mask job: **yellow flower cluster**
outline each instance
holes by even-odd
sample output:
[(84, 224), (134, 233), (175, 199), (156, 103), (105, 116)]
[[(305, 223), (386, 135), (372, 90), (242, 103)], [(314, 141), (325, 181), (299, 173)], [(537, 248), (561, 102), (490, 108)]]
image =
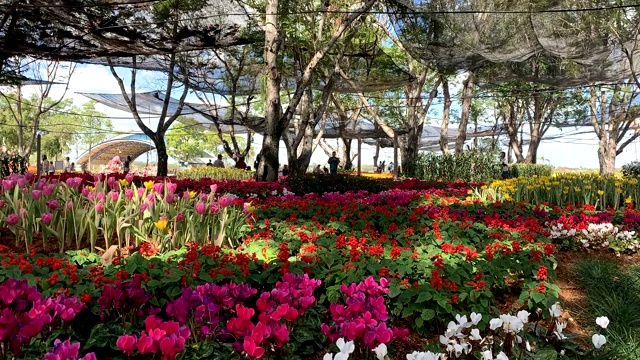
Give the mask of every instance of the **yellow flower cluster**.
[(176, 175), (178, 179), (184, 179), (188, 178), (193, 179), (209, 178), (223, 180), (249, 180), (254, 178), (254, 171), (248, 171), (243, 169), (229, 168), (231, 167), (223, 168), (219, 168), (207, 166), (200, 166), (178, 171)]
[(573, 173), (563, 173), (544, 177), (535, 176), (494, 181), (489, 186), (498, 191), (505, 200), (513, 199), (515, 201), (537, 204), (548, 203), (553, 205), (578, 204), (590, 204), (604, 210), (607, 206), (617, 208), (623, 205), (632, 203), (637, 204), (640, 199), (640, 189), (637, 178), (629, 178), (618, 176), (603, 176), (595, 174)]

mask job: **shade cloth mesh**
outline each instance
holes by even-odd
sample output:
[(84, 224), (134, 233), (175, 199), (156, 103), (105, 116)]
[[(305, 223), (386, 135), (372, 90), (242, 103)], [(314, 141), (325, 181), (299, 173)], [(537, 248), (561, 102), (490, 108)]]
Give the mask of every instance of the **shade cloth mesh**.
[[(416, 57), (433, 64), (443, 71), (478, 69), (486, 65), (494, 65), (494, 80), (520, 79), (560, 86), (571, 86), (599, 82), (611, 82), (629, 78), (631, 70), (637, 71), (639, 62), (638, 49), (638, 25), (640, 21), (640, 3), (636, 0), (546, 0), (523, 1), (483, 0), (466, 1), (450, 0), (391, 0), (395, 30), (405, 47)], [(546, 65), (543, 69), (531, 65), (544, 58)]]

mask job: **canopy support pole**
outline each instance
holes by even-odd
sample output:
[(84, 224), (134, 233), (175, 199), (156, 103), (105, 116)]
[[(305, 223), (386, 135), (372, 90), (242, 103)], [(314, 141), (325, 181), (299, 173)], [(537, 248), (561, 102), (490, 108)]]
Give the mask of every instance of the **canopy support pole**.
[(394, 165), (393, 169), (394, 175), (394, 180), (398, 180), (398, 136), (396, 132), (394, 130), (394, 136), (393, 140), (394, 144)]
[(362, 143), (361, 134), (358, 134), (357, 145), (358, 152), (357, 165), (357, 175), (360, 176), (361, 176), (361, 153), (361, 145)]

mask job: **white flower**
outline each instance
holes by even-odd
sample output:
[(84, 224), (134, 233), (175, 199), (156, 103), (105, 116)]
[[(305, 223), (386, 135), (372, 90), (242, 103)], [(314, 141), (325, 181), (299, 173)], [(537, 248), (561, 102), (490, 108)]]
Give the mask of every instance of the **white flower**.
[(440, 360), (442, 354), (438, 353), (433, 353), (429, 351), (425, 352), (419, 352), (415, 351), (411, 354), (407, 354), (406, 357), (407, 360)]
[(355, 346), (353, 341), (346, 342), (345, 343), (344, 338), (339, 338), (336, 343), (337, 347), (340, 349), (340, 353), (346, 354), (350, 354), (355, 350)]
[(490, 328), (491, 330), (495, 330), (500, 327), (502, 326), (503, 322), (500, 318), (495, 318), (490, 321)]
[(470, 318), (472, 325), (476, 325), (480, 322), (482, 318), (482, 314), (477, 313), (473, 312), (472, 312), (470, 316)]
[(478, 329), (476, 328), (477, 329), (472, 329), (470, 333), (471, 336), (469, 337), (473, 340), (482, 340), (482, 338)]
[(529, 318), (530, 314), (529, 312), (525, 310), (522, 310), (517, 313), (517, 317), (524, 323), (527, 323)]
[(333, 360), (348, 360), (349, 356), (349, 354), (340, 352), (341, 353), (336, 354)]
[(326, 353), (323, 358), (323, 360), (333, 360), (333, 354), (329, 353)]
[(487, 350), (483, 352), (482, 353), (482, 359), (485, 360), (493, 360), (493, 355), (491, 350)]
[(592, 341), (594, 345), (595, 348), (598, 349), (601, 347), (606, 343), (606, 339), (604, 335), (598, 334), (594, 334), (592, 337)]
[(441, 335), (440, 334), (439, 340), (442, 345), (448, 345), (450, 340), (448, 337)]
[(562, 310), (560, 306), (557, 303), (553, 305), (552, 306), (550, 309), (550, 313), (552, 317), (560, 317)]
[(496, 360), (509, 360), (505, 353), (504, 352), (500, 352), (496, 357)]
[(384, 359), (387, 354), (387, 346), (384, 344), (382, 343), (372, 350), (375, 352), (377, 360), (384, 360)]
[(469, 327), (470, 323), (467, 321), (467, 317), (466, 315), (460, 316), (459, 314), (455, 316), (456, 321), (460, 324), (461, 327)]
[(604, 329), (606, 329), (610, 322), (608, 318), (605, 316), (600, 317), (596, 318), (596, 324), (603, 328)]
[(554, 332), (554, 333), (560, 341), (566, 339), (566, 337), (562, 332), (567, 325), (566, 323), (562, 322), (563, 323), (559, 322), (556, 321), (556, 329)]

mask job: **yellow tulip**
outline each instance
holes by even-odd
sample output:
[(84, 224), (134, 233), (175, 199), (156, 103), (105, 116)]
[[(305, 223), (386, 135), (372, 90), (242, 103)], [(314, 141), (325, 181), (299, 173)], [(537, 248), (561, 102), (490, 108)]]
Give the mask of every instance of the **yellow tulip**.
[(166, 216), (161, 216), (157, 222), (154, 222), (155, 226), (160, 230), (164, 230), (166, 228), (168, 221)]
[(197, 195), (197, 192), (193, 191), (189, 191), (189, 198), (192, 199)]
[(154, 184), (154, 182), (152, 181), (147, 181), (143, 183), (143, 184), (147, 190), (151, 190), (153, 188)]
[(129, 181), (128, 181), (125, 179), (120, 179), (119, 181), (121, 185), (121, 186), (125, 187), (129, 185), (130, 184)]
[(630, 195), (629, 198), (628, 196), (625, 200), (625, 203), (629, 204), (632, 203), (632, 199)]
[(598, 190), (597, 192), (599, 196), (600, 194), (600, 196), (604, 194), (604, 191), (603, 190)]

